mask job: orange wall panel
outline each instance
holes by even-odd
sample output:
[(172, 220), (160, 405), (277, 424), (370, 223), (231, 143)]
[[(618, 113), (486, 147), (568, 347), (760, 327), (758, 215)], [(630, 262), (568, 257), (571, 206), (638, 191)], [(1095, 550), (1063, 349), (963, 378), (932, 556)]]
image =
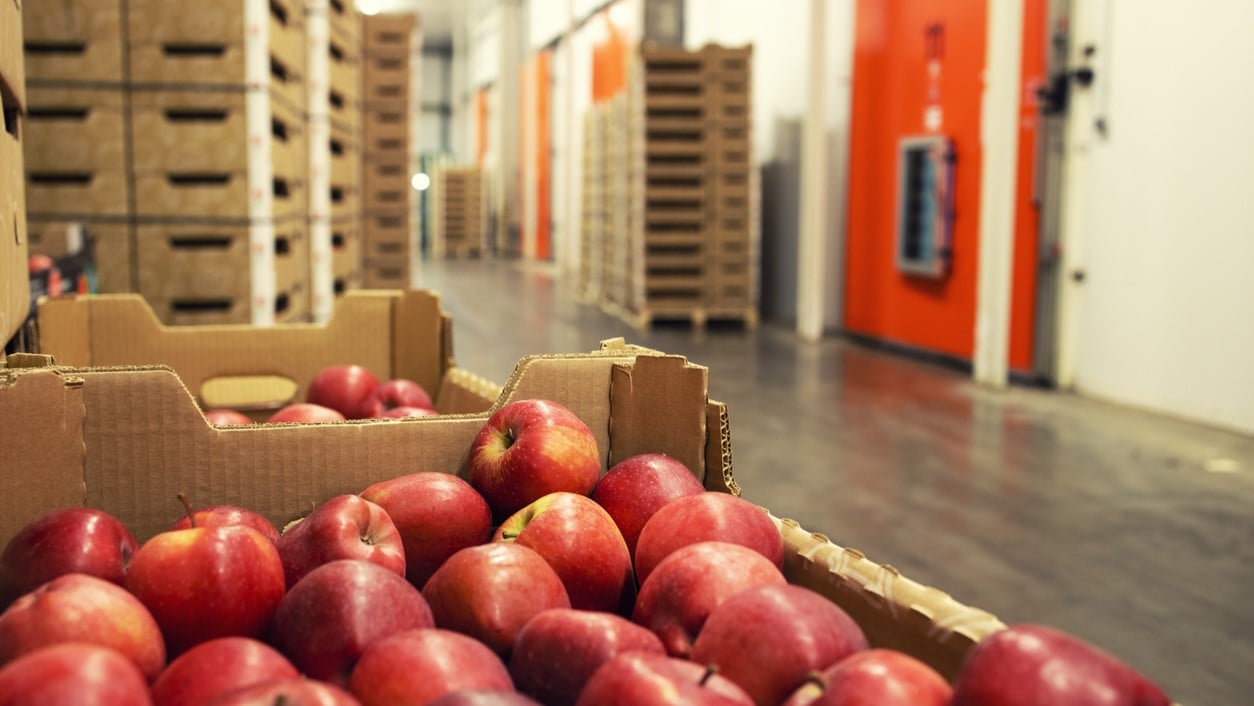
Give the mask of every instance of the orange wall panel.
[[(986, 3), (967, 0), (936, 0), (926, 3), (904, 3), (891, 0), (858, 0), (855, 35), (846, 256), (845, 327), (852, 332), (968, 359), (973, 355), (978, 245), (978, 208), (981, 157), (979, 121), (985, 51)], [(935, 89), (943, 117), (939, 131), (953, 141), (957, 159), (954, 175), (954, 218), (951, 243), (953, 254), (948, 275), (938, 280), (903, 274), (896, 269), (895, 236), (898, 143), (902, 137), (925, 134), (924, 111), (930, 86)], [(938, 55), (940, 74), (928, 82), (928, 27), (942, 25), (943, 42), (929, 45)]]
[[(934, 0), (926, 3), (889, 0), (858, 0), (855, 33), (845, 270), (845, 328), (851, 332), (969, 360), (973, 357), (976, 312), (981, 168), (980, 118), (986, 53), (987, 3), (968, 0)], [(954, 177), (954, 218), (951, 239), (952, 256), (948, 275), (938, 280), (904, 274), (896, 268), (897, 150), (902, 137), (934, 133), (950, 137), (956, 154)], [(1017, 370), (1030, 370), (1032, 358), (1039, 211), (1034, 196), (1036, 117), (1033, 90), (1044, 74), (1044, 27), (1046, 0), (1025, 0), (1025, 10), (1018, 168), (1016, 194), (1015, 249), (1012, 276), (1010, 367)], [(929, 126), (924, 119), (927, 106), (940, 106), (940, 127)]]

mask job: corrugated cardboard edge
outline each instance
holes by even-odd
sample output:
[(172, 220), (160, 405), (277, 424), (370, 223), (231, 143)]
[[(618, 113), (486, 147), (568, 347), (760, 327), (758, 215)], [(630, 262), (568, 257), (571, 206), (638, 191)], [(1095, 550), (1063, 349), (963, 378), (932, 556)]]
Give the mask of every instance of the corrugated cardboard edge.
[(52, 370), (26, 367), (29, 363), (21, 353), (8, 357), (7, 368), (0, 369), (0, 437), (0, 536), (8, 537), (49, 508), (82, 505), (87, 494), (83, 472), (86, 450), (83, 433), (86, 410), (83, 398), (83, 380), (74, 375)]
[(904, 577), (893, 567), (873, 562), (859, 551), (834, 544), (824, 535), (807, 531), (794, 521), (773, 517), (781, 531), (785, 546), (785, 575), (789, 582), (805, 586), (822, 594), (844, 609), (863, 628), (872, 646), (891, 648), (906, 652), (932, 666), (948, 679), (953, 679), (970, 649), (986, 636), (1005, 628), (1005, 624), (989, 613), (960, 603), (947, 594)]

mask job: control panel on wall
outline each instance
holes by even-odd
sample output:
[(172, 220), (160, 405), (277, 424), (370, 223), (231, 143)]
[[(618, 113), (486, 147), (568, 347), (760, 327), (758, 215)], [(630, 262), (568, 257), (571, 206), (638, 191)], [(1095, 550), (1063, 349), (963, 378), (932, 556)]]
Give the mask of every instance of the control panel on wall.
[(952, 254), (951, 241), (953, 214), (953, 170), (955, 158), (952, 141), (942, 136), (903, 137), (898, 150), (898, 184), (896, 246), (898, 270), (909, 274), (942, 279), (948, 272)]

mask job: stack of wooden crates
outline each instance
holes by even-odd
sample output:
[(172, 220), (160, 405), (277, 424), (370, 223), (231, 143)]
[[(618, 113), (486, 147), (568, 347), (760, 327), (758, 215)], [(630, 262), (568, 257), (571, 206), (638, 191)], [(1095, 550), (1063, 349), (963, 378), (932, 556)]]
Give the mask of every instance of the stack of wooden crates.
[(305, 319), (309, 312), (309, 265), (306, 208), (305, 30), (303, 0), (223, 0), (61, 0), (23, 5), (30, 116), (25, 152), (32, 250), (56, 250), (66, 222), (81, 223), (95, 240), (101, 290), (141, 292), (167, 323), (251, 322), (258, 324)]
[(415, 190), (411, 187), (412, 153), (417, 150), (412, 135), (413, 116), (418, 115), (420, 95), (416, 88), (421, 48), (415, 14), (378, 14), (364, 18), (363, 136), (365, 148), (364, 177), (364, 286), (368, 288), (410, 288), (416, 281), (419, 253)]
[(711, 319), (730, 319), (756, 326), (758, 313), (759, 229), (757, 176), (751, 160), (751, 47), (732, 48), (710, 45), (696, 51), (641, 45), (630, 67), (627, 93), (596, 108), (593, 119), (602, 123), (590, 130), (603, 136), (592, 149), (599, 150), (601, 163), (584, 165), (599, 181), (603, 203), (583, 206), (602, 210), (601, 229), (585, 229), (584, 238), (602, 238), (600, 245), (586, 245), (583, 250), (603, 259), (591, 269), (601, 271), (600, 303), (641, 328), (661, 319), (683, 319), (699, 326)]
[(484, 253), (486, 242), (486, 191), (483, 171), (479, 167), (445, 165), (436, 168), (433, 184), (433, 253), (440, 257), (477, 257)]

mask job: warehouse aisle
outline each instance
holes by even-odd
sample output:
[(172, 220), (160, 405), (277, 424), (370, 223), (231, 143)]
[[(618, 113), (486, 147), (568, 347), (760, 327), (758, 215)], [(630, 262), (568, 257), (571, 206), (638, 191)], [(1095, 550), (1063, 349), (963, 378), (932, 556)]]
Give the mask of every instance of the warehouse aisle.
[(1011, 622), (1039, 622), (1067, 629), (1101, 645), (1153, 676), (1184, 706), (1243, 703), (1254, 690), (1254, 613), (1247, 600), (1254, 577), (1254, 439), (1069, 395), (1017, 388), (998, 393), (975, 386), (964, 375), (834, 340), (804, 345), (788, 330), (768, 325), (747, 333), (737, 326), (695, 332), (685, 325), (638, 331), (593, 307), (577, 304), (546, 266), (489, 261), (424, 261), (422, 285), (441, 293), (445, 310), (454, 316), (455, 352), (460, 366), (502, 382), (518, 358), (531, 353), (591, 350), (611, 336), (687, 357), (710, 368), (711, 396), (729, 404), (735, 471), (745, 497), (919, 580)]

